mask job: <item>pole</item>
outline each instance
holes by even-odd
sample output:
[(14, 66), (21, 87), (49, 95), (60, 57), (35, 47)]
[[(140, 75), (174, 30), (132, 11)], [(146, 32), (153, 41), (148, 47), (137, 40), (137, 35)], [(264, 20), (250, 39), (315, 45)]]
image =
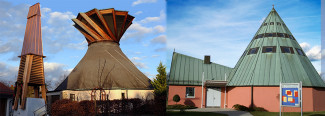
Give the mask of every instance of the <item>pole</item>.
[[(224, 110), (226, 107), (226, 95), (227, 93), (226, 88), (226, 84), (225, 86), (225, 90), (224, 103)], [(225, 72), (225, 81), (227, 81), (227, 76)]]
[(201, 108), (203, 108), (203, 96), (204, 92), (203, 94), (204, 81), (204, 71), (202, 74), (202, 91), (201, 104)]
[(281, 85), (282, 85), (280, 81), (280, 96), (279, 95), (280, 105), (279, 103), (280, 107), (280, 113), (279, 111), (280, 115), (281, 116), (281, 111), (282, 99), (282, 88), (281, 90), (282, 86)]
[(300, 99), (301, 107), (301, 116), (303, 116), (303, 100), (302, 87), (302, 81), (300, 81), (300, 88), (301, 100)]

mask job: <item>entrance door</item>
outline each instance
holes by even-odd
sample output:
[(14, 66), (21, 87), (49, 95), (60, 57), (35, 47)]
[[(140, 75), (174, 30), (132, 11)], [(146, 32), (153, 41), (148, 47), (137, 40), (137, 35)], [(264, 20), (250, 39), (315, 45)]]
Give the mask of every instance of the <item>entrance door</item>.
[(209, 107), (220, 107), (221, 103), (221, 89), (219, 88), (207, 88), (207, 92), (206, 96), (207, 94), (206, 100), (207, 98), (206, 102), (206, 106)]

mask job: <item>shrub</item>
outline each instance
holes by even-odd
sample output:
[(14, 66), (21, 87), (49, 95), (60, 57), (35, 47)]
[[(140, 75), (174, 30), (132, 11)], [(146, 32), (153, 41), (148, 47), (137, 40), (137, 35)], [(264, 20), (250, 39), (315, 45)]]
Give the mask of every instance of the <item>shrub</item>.
[(268, 111), (262, 107), (255, 107), (254, 106), (253, 111)]
[(180, 96), (177, 94), (173, 96), (173, 101), (176, 102), (177, 105), (177, 102), (181, 101), (180, 100)]
[(168, 104), (167, 109), (193, 109), (197, 108), (197, 107), (185, 105), (177, 104), (175, 105), (169, 105)]
[(249, 110), (248, 107), (244, 106), (245, 105), (235, 104), (232, 108), (236, 110), (243, 111), (248, 111)]

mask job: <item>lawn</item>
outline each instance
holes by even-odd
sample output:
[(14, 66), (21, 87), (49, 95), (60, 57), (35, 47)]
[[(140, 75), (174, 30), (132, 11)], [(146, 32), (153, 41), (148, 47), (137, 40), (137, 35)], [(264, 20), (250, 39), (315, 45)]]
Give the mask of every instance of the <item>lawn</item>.
[[(250, 112), (252, 115), (257, 116), (279, 116), (279, 112), (265, 112), (253, 111), (255, 112)], [(325, 116), (325, 111), (320, 111), (322, 112), (305, 112), (304, 111), (303, 116)], [(281, 114), (283, 115), (281, 116), (300, 116), (300, 112), (285, 112)]]
[(183, 112), (171, 111), (167, 111), (167, 116), (228, 116), (225, 114), (216, 113), (206, 112)]

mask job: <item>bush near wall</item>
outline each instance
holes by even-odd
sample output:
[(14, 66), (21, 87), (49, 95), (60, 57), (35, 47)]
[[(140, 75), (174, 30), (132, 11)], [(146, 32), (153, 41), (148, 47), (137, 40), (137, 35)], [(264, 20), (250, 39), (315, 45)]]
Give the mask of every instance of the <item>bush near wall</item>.
[(101, 114), (105, 115), (116, 114), (118, 115), (123, 114), (132, 115), (151, 114), (159, 114), (155, 108), (157, 108), (158, 104), (154, 102), (154, 100), (131, 99), (118, 100), (98, 101), (96, 103), (96, 107), (94, 101), (82, 101), (80, 102), (63, 99), (64, 100), (59, 100), (53, 103), (51, 109), (51, 115), (56, 116), (93, 116), (97, 114)]

